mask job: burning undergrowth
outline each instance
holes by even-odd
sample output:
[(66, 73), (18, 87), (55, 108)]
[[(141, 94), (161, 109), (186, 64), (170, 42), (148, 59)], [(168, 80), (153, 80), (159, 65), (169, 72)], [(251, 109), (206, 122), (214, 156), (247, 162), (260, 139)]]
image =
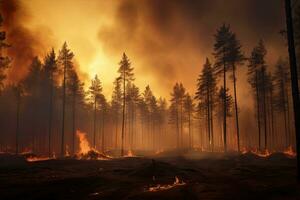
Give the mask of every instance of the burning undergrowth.
[(79, 151), (76, 155), (76, 156), (78, 159), (95, 160), (104, 160), (111, 159), (111, 157), (102, 153), (91, 147), (88, 141), (85, 133), (78, 131), (77, 130), (77, 134), (76, 134), (79, 140)]

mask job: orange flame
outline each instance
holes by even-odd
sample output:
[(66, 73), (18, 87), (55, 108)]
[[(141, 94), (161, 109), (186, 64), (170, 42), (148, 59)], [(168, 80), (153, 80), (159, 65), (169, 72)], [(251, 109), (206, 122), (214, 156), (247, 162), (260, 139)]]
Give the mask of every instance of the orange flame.
[(162, 185), (158, 184), (157, 186), (151, 187), (149, 189), (150, 192), (155, 192), (165, 190), (167, 190), (177, 186), (181, 186), (186, 184), (185, 182), (178, 180), (180, 179), (176, 176), (175, 175), (175, 180), (173, 184)]
[(292, 146), (289, 146), (283, 153), (288, 156), (291, 157), (296, 157), (297, 154), (296, 153), (293, 149)]
[(79, 139), (79, 154), (87, 154), (91, 149), (91, 148), (88, 141), (86, 137), (86, 133), (81, 132), (78, 130), (77, 130), (76, 134)]

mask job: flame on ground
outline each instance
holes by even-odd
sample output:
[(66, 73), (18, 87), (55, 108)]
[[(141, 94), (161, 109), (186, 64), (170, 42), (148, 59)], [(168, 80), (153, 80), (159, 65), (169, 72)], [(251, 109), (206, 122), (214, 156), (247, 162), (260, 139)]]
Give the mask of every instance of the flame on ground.
[(164, 190), (168, 190), (177, 186), (181, 186), (186, 184), (185, 182), (178, 180), (180, 179), (176, 176), (175, 175), (175, 180), (173, 184), (162, 185), (158, 184), (157, 186), (151, 187), (149, 189), (150, 192), (155, 192)]
[(291, 157), (296, 157), (297, 154), (296, 153), (293, 149), (292, 146), (289, 146), (283, 153), (288, 156)]
[(41, 161), (50, 160), (53, 158), (45, 157), (39, 157), (33, 156), (35, 157), (28, 157), (26, 160), (29, 162), (34, 162)]
[(81, 132), (78, 130), (77, 130), (76, 134), (79, 139), (79, 152), (77, 153), (82, 154), (87, 154), (91, 149), (91, 148), (88, 141), (86, 137), (86, 133)]
[(127, 155), (123, 156), (126, 157), (134, 157), (134, 155), (132, 151), (133, 150), (128, 150)]

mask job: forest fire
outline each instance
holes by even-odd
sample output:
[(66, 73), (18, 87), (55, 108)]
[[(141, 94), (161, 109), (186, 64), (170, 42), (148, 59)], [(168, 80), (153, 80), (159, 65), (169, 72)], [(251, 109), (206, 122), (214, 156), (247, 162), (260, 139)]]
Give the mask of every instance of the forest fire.
[(86, 137), (86, 133), (81, 132), (78, 129), (76, 134), (79, 139), (79, 153), (78, 151), (77, 156), (79, 159), (96, 160), (106, 160), (111, 158), (111, 157), (102, 153), (101, 153), (97, 150), (93, 148), (91, 148), (89, 143)]
[(57, 0), (0, 0), (0, 195), (1, 199), (100, 199), (267, 199), (300, 199), (300, 127), (300, 91), (299, 87), (300, 53), (300, 0), (233, 0), (229, 1), (173, 0), (121, 0), (117, 1)]
[(166, 190), (168, 190), (178, 186), (186, 185), (186, 183), (182, 181), (181, 182), (177, 176), (175, 176), (175, 180), (173, 184), (159, 185), (161, 184), (155, 185), (157, 186), (150, 187), (148, 191), (152, 192), (156, 192)]
[(293, 158), (294, 157), (298, 156), (297, 155), (295, 151), (293, 150), (292, 146), (289, 146), (283, 153), (288, 156)]

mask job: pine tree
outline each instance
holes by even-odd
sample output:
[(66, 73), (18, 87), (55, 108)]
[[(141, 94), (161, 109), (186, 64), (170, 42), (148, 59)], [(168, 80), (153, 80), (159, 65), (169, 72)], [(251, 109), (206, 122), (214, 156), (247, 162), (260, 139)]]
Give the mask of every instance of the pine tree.
[(236, 124), (237, 138), (237, 142), (238, 152), (240, 152), (240, 132), (239, 125), (238, 106), (237, 93), (236, 84), (237, 80), (236, 75), (236, 67), (242, 65), (244, 60), (245, 60), (243, 53), (241, 51), (242, 45), (241, 47), (240, 41), (236, 39), (236, 35), (234, 34), (232, 34), (229, 43), (229, 60), (230, 66), (231, 64), (230, 70), (232, 70), (232, 76), (234, 88), (234, 98), (235, 116)]
[(207, 128), (208, 140), (211, 147), (213, 149), (214, 144), (213, 143), (213, 114), (215, 101), (216, 87), (216, 78), (214, 74), (213, 67), (212, 69), (211, 64), (208, 58), (207, 58), (202, 71), (197, 81), (197, 89), (195, 97), (195, 99), (197, 99), (199, 103), (198, 107), (203, 107), (206, 113), (205, 114), (207, 118)]
[[(217, 98), (216, 102), (218, 109), (217, 116), (223, 121), (224, 121), (223, 116), (224, 118), (224, 110), (222, 109), (226, 108), (226, 117), (231, 117), (232, 115), (233, 99), (231, 95), (228, 92), (229, 89), (227, 87), (227, 91), (226, 93), (223, 87), (222, 87), (218, 90), (217, 94)], [(223, 141), (225, 146), (226, 143), (224, 141), (226, 141), (226, 136), (223, 132)], [(223, 105), (225, 101), (226, 105), (226, 106)]]
[(192, 134), (192, 124), (193, 116), (195, 108), (195, 105), (192, 98), (189, 94), (190, 93), (187, 93), (184, 100), (184, 109), (187, 116), (188, 127), (189, 141), (189, 149), (192, 149), (192, 139), (193, 141)]
[(21, 83), (17, 83), (19, 84), (15, 85), (13, 89), (14, 89), (16, 100), (16, 149), (16, 154), (20, 153), (19, 152), (19, 146), (20, 128), (20, 108), (22, 97), (24, 93), (24, 89), (22, 84)]
[(48, 81), (49, 99), (49, 107), (48, 126), (48, 155), (50, 158), (51, 154), (51, 140), (52, 128), (53, 108), (53, 102), (54, 88), (55, 86), (54, 81), (54, 77), (56, 74), (58, 69), (57, 67), (57, 63), (56, 56), (53, 48), (46, 56), (44, 60), (44, 67), (45, 77)]
[(258, 129), (258, 144), (260, 150), (261, 148), (261, 119), (260, 119), (262, 108), (260, 104), (261, 104), (261, 94), (262, 88), (260, 87), (264, 84), (261, 84), (261, 78), (260, 73), (266, 71), (262, 68), (265, 68), (265, 57), (267, 53), (264, 44), (262, 40), (260, 40), (257, 46), (252, 50), (251, 55), (249, 59), (248, 70), (248, 76), (249, 76), (248, 80), (251, 86), (255, 93), (256, 97), (256, 113)]
[(91, 82), (91, 86), (89, 88), (89, 99), (90, 101), (93, 105), (94, 112), (93, 121), (93, 146), (96, 150), (96, 128), (97, 112), (100, 102), (100, 100), (102, 96), (102, 89), (101, 82), (96, 74), (95, 77)]
[(130, 82), (134, 80), (133, 75), (134, 77), (133, 71), (133, 67), (132, 69), (130, 61), (124, 52), (123, 55), (122, 59), (119, 63), (120, 66), (118, 71), (120, 74), (120, 78), (122, 82), (123, 86), (123, 96), (122, 115), (122, 124), (121, 143), (121, 155), (124, 156), (124, 143), (125, 125), (125, 121), (126, 101), (126, 83)]
[(63, 88), (62, 95), (62, 123), (61, 138), (62, 136), (61, 143), (61, 156), (63, 157), (65, 153), (65, 147), (64, 149), (65, 141), (64, 143), (65, 137), (65, 115), (66, 97), (66, 91), (67, 75), (68, 71), (73, 68), (73, 64), (72, 60), (74, 56), (74, 55), (68, 47), (66, 42), (65, 42), (62, 47), (59, 53), (58, 61), (60, 65), (62, 68), (63, 73), (63, 77), (62, 90)]
[(84, 88), (83, 90), (84, 83), (80, 81), (76, 71), (73, 69), (68, 71), (68, 75), (69, 79), (67, 83), (68, 92), (71, 97), (72, 111), (72, 154), (75, 154), (75, 143), (76, 125), (76, 109), (80, 102), (82, 104), (84, 100)]
[(170, 119), (171, 123), (175, 123), (176, 127), (177, 143), (177, 148), (182, 148), (183, 146), (183, 140), (182, 136), (183, 132), (183, 104), (186, 92), (185, 88), (183, 87), (182, 83), (176, 83), (173, 88), (173, 92), (171, 94), (171, 104), (170, 108), (171, 112)]
[[(223, 88), (227, 88), (226, 83), (226, 73), (230, 66), (232, 52), (231, 51), (231, 45), (232, 33), (230, 29), (230, 26), (228, 25), (223, 24), (217, 31), (215, 35), (214, 53), (215, 59), (215, 69), (216, 73), (220, 76), (223, 76)], [(227, 126), (226, 122), (226, 118), (227, 114), (226, 113), (227, 109), (225, 106), (227, 105), (226, 102), (222, 102), (224, 107), (223, 110), (224, 111), (223, 116), (223, 124), (224, 144), (224, 150), (226, 153), (227, 149), (227, 143), (226, 139), (227, 131), (226, 125)], [(226, 93), (227, 89), (223, 91)], [(225, 97), (224, 100), (225, 101)]]
[(285, 132), (285, 140), (286, 144), (285, 148), (289, 146), (289, 136), (288, 129), (289, 125), (287, 117), (288, 115), (288, 85), (290, 80), (289, 79), (287, 67), (287, 63), (280, 59), (275, 66), (274, 78), (275, 80), (275, 86), (277, 89), (276, 99), (275, 103), (275, 107), (278, 112), (282, 113), (284, 118)]
[(122, 95), (121, 82), (121, 78), (116, 78), (114, 82), (114, 88), (112, 96), (111, 105), (112, 106), (113, 118), (115, 126), (115, 149), (119, 148), (118, 147), (118, 137), (119, 119), (120, 113), (122, 106)]

